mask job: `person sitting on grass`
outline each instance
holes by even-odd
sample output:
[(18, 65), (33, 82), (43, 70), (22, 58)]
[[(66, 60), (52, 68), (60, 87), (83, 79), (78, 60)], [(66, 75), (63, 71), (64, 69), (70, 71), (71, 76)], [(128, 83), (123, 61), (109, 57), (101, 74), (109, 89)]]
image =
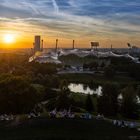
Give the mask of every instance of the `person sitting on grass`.
[(85, 113), (81, 115), (80, 118), (85, 119), (92, 119), (92, 117), (90, 113)]
[(124, 121), (121, 122), (121, 127), (125, 127), (126, 126)]
[(117, 123), (117, 121), (115, 120), (113, 120), (113, 125), (116, 125)]
[(67, 115), (68, 118), (75, 118), (75, 114), (70, 111), (69, 111)]
[(132, 121), (129, 125), (129, 128), (133, 129), (137, 127), (135, 125)]
[(103, 118), (103, 116), (99, 114), (98, 114), (96, 118), (98, 120), (102, 120)]
[(56, 107), (54, 110), (50, 112), (50, 116), (53, 118), (56, 118), (57, 112)]

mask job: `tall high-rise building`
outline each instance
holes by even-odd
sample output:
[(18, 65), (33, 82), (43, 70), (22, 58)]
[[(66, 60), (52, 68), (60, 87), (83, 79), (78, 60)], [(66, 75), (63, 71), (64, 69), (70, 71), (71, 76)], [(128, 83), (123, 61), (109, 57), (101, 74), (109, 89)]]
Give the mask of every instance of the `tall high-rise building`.
[(41, 51), (41, 37), (39, 36), (35, 36), (34, 49), (35, 52), (40, 51)]

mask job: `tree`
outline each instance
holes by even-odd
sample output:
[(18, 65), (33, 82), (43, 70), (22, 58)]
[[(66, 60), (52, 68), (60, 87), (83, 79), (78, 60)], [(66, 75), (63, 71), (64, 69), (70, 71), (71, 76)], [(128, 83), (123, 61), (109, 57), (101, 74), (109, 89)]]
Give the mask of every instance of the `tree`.
[(133, 119), (138, 119), (140, 116), (140, 105), (137, 100), (137, 97), (136, 92), (132, 86), (128, 86), (130, 87), (126, 87), (122, 92), (123, 97), (122, 101), (121, 110), (121, 114), (125, 117)]
[(66, 80), (62, 80), (64, 81), (61, 81), (60, 87), (60, 91), (57, 98), (56, 103), (56, 108), (59, 109), (69, 109), (70, 105), (70, 101), (69, 94), (70, 96), (70, 91), (68, 87), (68, 82)]
[(30, 112), (33, 108), (35, 104), (39, 102), (43, 96), (43, 92), (41, 88), (34, 88), (34, 86), (33, 86), (22, 77), (16, 76), (12, 76), (8, 77), (4, 80), (0, 81), (0, 113), (6, 113), (19, 114), (26, 113)]
[(140, 84), (137, 88), (137, 94), (140, 99)]
[(87, 95), (86, 104), (86, 110), (89, 112), (93, 112), (94, 111), (94, 107), (92, 99), (90, 94)]
[(106, 62), (102, 62), (100, 66), (100, 67), (104, 68), (106, 66), (105, 63)]
[(60, 90), (63, 91), (69, 90), (68, 85), (68, 84), (67, 80), (62, 80), (60, 84)]
[(100, 84), (99, 83), (92, 80), (88, 83), (90, 84), (88, 85), (90, 89), (96, 90), (99, 86)]
[(34, 72), (35, 76), (36, 75), (40, 73), (43, 75), (47, 74), (51, 75), (56, 73), (57, 71), (56, 67), (57, 68), (58, 67), (54, 64), (49, 64), (51, 63), (46, 64), (40, 63), (42, 64), (35, 62), (37, 63), (33, 62), (28, 65), (28, 66), (30, 70)]
[(61, 91), (58, 96), (57, 99), (56, 104), (56, 108), (59, 109), (69, 109), (71, 105), (70, 104), (70, 100), (69, 96), (70, 94), (70, 90), (68, 89), (65, 89), (61, 90)]
[(84, 63), (83, 65), (83, 69), (85, 69), (89, 68), (91, 70), (96, 69), (97, 71), (98, 66), (99, 66), (97, 61), (95, 61), (88, 63)]
[(104, 74), (105, 76), (110, 78), (114, 77), (116, 72), (115, 71), (112, 67), (111, 68), (110, 66), (106, 68)]
[(106, 83), (103, 87), (102, 96), (98, 98), (98, 112), (108, 116), (113, 116), (117, 114), (118, 110), (118, 97), (120, 89), (119, 85), (116, 83), (113, 84), (109, 83), (107, 85)]

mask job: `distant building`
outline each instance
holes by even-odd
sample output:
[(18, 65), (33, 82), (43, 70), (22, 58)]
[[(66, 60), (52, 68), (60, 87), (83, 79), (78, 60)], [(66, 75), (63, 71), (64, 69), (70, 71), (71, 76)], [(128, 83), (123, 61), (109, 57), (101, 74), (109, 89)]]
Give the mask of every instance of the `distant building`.
[(40, 51), (41, 51), (41, 37), (39, 36), (35, 36), (34, 49), (35, 52)]

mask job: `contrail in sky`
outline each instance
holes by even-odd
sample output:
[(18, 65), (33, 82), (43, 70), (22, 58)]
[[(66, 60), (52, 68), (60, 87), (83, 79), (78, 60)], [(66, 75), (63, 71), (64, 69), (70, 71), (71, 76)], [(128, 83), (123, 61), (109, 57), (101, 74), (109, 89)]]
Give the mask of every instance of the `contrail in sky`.
[(54, 8), (55, 12), (58, 13), (59, 11), (59, 6), (57, 4), (56, 0), (52, 0), (52, 1)]
[(28, 7), (32, 9), (36, 14), (41, 14), (39, 10), (34, 7), (31, 3), (26, 1), (27, 0), (23, 0), (25, 1), (22, 1), (22, 5), (23, 4)]

